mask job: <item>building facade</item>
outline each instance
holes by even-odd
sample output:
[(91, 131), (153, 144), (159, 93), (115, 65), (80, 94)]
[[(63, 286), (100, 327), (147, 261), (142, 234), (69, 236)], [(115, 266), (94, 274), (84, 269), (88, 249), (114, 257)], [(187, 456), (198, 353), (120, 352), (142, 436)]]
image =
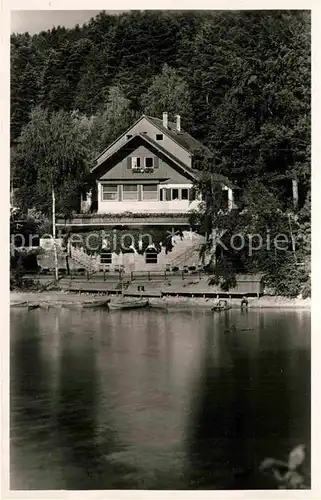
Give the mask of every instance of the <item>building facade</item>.
[[(162, 119), (144, 115), (102, 152), (95, 160), (91, 172), (94, 188), (89, 192), (83, 194), (81, 201), (81, 213), (68, 220), (57, 219), (57, 227), (74, 231), (95, 228), (103, 229), (108, 228), (133, 227), (143, 229), (150, 226), (167, 229), (169, 225), (173, 230), (189, 230), (189, 213), (197, 208), (203, 199), (195, 188), (199, 173), (195, 167), (195, 151), (205, 149), (203, 145), (189, 134), (182, 130), (180, 116), (176, 116), (175, 123), (168, 120), (168, 114), (164, 112)], [(234, 207), (233, 186), (222, 183), (222, 189), (226, 194), (226, 209), (230, 210)], [(155, 257), (145, 258), (144, 263), (157, 264)], [(170, 257), (162, 258), (162, 266), (169, 266)], [(189, 246), (185, 244), (181, 246), (185, 253), (189, 250)], [(140, 256), (140, 268), (144, 265)]]

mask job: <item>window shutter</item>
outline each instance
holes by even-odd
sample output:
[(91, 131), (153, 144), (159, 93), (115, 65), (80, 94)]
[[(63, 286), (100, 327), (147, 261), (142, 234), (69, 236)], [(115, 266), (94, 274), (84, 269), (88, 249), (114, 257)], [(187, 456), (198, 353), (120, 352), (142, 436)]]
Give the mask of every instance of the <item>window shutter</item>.
[(137, 186), (138, 190), (138, 201), (142, 201), (142, 192), (143, 186), (141, 185), (139, 185)]
[(171, 189), (167, 189), (165, 190), (166, 194), (166, 201), (171, 201), (172, 199), (171, 193), (172, 195)]
[(127, 169), (131, 169), (131, 162), (132, 160), (130, 156), (128, 157), (127, 158)]
[(189, 201), (194, 201), (196, 198), (196, 191), (194, 187), (193, 186), (190, 190), (189, 188)]
[(118, 200), (121, 201), (122, 201), (123, 197), (122, 195), (123, 191), (123, 187), (122, 185), (118, 185)]
[(154, 157), (154, 167), (155, 169), (159, 167), (159, 159), (156, 155), (156, 157)]

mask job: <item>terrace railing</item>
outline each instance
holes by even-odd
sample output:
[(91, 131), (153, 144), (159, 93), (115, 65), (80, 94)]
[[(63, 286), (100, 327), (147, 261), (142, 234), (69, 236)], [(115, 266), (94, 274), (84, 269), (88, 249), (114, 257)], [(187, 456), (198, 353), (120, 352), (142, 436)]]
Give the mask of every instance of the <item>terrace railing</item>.
[(67, 219), (57, 217), (57, 226), (88, 226), (103, 225), (107, 226), (124, 225), (157, 225), (161, 224), (166, 225), (182, 225), (189, 226), (189, 214), (163, 214), (159, 215), (147, 214), (135, 214), (129, 215), (115, 214), (77, 214), (71, 218)]

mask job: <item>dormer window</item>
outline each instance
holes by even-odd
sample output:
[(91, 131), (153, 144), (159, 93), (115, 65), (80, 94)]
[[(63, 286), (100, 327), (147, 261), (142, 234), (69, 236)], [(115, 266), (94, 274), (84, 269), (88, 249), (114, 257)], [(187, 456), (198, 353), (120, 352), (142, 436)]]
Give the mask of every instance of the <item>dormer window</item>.
[(156, 140), (158, 141), (162, 141), (163, 139), (163, 134), (156, 134)]

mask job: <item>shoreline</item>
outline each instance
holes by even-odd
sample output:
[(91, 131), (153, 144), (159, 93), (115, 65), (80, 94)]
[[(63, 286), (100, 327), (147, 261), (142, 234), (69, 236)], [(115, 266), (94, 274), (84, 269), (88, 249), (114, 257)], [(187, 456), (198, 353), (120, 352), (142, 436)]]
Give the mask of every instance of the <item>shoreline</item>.
[(107, 305), (109, 297), (96, 294), (85, 294), (79, 295), (66, 292), (57, 291), (45, 292), (24, 292), (10, 291), (10, 308), (29, 308), (33, 309), (38, 308), (48, 309), (50, 308), (87, 307), (91, 305), (96, 306), (103, 302)]
[[(31, 308), (68, 307), (85, 307), (92, 304), (97, 306), (99, 302), (103, 302), (107, 303), (111, 297), (104, 294), (80, 293), (60, 291), (40, 292), (26, 292), (10, 291), (10, 308)], [(270, 309), (274, 308), (281, 309), (298, 309), (311, 310), (311, 298), (303, 299), (295, 299), (279, 296), (264, 296), (259, 298), (248, 298), (248, 309)], [(151, 306), (155, 308), (165, 309), (175, 307), (211, 308), (216, 303), (217, 299), (194, 297), (179, 296), (177, 297), (169, 297), (155, 298), (143, 297), (149, 300)], [(240, 309), (241, 299), (232, 299), (227, 300), (234, 309)]]

